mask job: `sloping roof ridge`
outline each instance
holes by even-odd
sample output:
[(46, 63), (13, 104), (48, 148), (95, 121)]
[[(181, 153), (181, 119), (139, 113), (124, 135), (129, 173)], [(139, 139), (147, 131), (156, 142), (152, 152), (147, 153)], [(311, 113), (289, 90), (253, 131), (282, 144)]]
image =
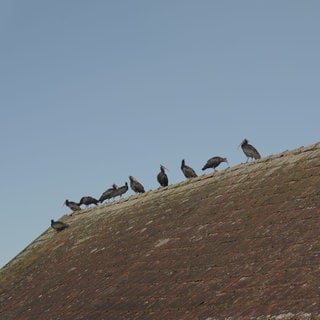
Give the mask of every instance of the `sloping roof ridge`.
[[(207, 179), (213, 180), (237, 176), (244, 171), (248, 174), (261, 170), (262, 167), (272, 164), (269, 168), (272, 172), (283, 165), (292, 166), (306, 156), (309, 158), (315, 158), (314, 152), (317, 153), (320, 151), (320, 142), (316, 143), (306, 147), (303, 146), (292, 150), (286, 150), (280, 153), (274, 155), (270, 155), (261, 159), (247, 163), (241, 163), (232, 167), (216, 172), (206, 174), (174, 184), (164, 188), (160, 188), (148, 191), (146, 193), (134, 195), (105, 204), (99, 206), (81, 210), (81, 212), (74, 214), (71, 221), (68, 221), (71, 225), (79, 220), (86, 220), (89, 216), (92, 223), (92, 219), (99, 219), (100, 214), (113, 216), (123, 209), (138, 202), (153, 201), (159, 196), (167, 196), (177, 192), (184, 192), (190, 189), (194, 189), (200, 184), (205, 184)], [(49, 227), (11, 260), (0, 269), (0, 274), (10, 267), (12, 267), (26, 256), (32, 254), (33, 249), (37, 248), (43, 243), (52, 238), (56, 232)], [(69, 220), (70, 216), (66, 215), (61, 217), (61, 221)]]

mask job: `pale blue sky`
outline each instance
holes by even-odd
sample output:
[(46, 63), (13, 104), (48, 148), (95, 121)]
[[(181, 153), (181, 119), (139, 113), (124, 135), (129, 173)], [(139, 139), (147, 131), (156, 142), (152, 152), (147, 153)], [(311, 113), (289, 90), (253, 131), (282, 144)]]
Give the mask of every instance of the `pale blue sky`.
[(236, 148), (245, 137), (265, 156), (319, 141), (320, 19), (320, 1), (237, 1), (173, 1), (131, 1), (34, 0), (24, 1), (0, 1), (0, 87), (1, 93), (0, 132), (2, 150), (1, 165), (1, 219), (3, 223), (0, 239), (0, 266), (6, 263), (48, 227), (51, 218), (57, 219), (70, 210), (61, 204), (66, 199), (78, 201), (83, 194), (97, 197), (114, 183), (121, 185), (133, 174), (148, 190), (158, 188), (156, 177), (161, 163), (169, 168), (169, 183), (175, 183), (184, 180), (179, 166), (182, 158), (201, 175), (201, 168), (208, 158), (217, 155), (228, 157), (231, 167), (247, 160), (241, 150)]

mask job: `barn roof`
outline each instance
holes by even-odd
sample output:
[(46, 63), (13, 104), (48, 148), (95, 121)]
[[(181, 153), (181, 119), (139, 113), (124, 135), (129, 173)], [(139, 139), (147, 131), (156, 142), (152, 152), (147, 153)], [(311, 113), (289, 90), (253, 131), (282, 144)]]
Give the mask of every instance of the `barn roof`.
[(319, 302), (320, 286), (320, 143), (307, 147), (303, 147), (203, 176), (83, 211), (72, 216), (65, 216), (61, 218), (71, 226), (58, 233), (50, 227), (46, 230), (16, 257), (0, 270), (0, 318), (5, 320), (88, 319), (207, 319), (320, 319)]

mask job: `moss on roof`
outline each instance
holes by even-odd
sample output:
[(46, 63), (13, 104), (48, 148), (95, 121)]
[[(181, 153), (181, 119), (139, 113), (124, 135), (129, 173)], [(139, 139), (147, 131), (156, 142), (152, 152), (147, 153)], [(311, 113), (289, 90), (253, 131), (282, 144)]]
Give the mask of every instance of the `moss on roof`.
[(61, 219), (71, 226), (59, 233), (49, 228), (14, 259), (0, 270), (0, 319), (29, 319), (199, 319), (270, 319), (277, 316), (283, 319), (319, 319), (320, 257), (320, 143), (307, 147), (285, 152), (256, 161), (209, 174), (166, 187), (79, 212)]

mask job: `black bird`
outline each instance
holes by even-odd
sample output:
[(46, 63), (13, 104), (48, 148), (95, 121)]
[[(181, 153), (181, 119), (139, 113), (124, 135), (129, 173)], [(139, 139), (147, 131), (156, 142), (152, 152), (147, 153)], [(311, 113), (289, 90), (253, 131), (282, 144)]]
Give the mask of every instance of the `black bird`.
[(241, 143), (240, 145), (244, 153), (247, 157), (247, 161), (245, 162), (248, 162), (250, 158), (255, 159), (260, 159), (261, 157), (261, 156), (257, 150), (251, 145), (249, 144), (247, 139), (244, 139)]
[(107, 189), (100, 197), (99, 200), (100, 204), (101, 203), (106, 200), (108, 199), (108, 200), (114, 197), (114, 193), (118, 188), (114, 183), (112, 187), (112, 188)]
[(74, 201), (65, 200), (64, 205), (68, 206), (73, 212), (81, 210), (81, 208), (79, 204), (80, 203), (72, 202)]
[(190, 167), (186, 165), (185, 166), (185, 161), (183, 158), (181, 165), (181, 169), (185, 177), (189, 179), (190, 178), (197, 177), (197, 175), (194, 170)]
[(61, 231), (66, 228), (70, 226), (69, 225), (63, 222), (59, 221), (54, 221), (52, 218), (51, 221), (51, 227), (57, 231)]
[(130, 182), (130, 186), (133, 191), (137, 193), (144, 193), (145, 191), (143, 185), (139, 182), (132, 176), (129, 176)]
[(98, 205), (99, 201), (96, 199), (90, 196), (85, 196), (81, 198), (79, 203), (80, 207), (81, 205), (85, 205), (88, 206), (92, 204), (97, 205)]
[(118, 188), (114, 191), (113, 196), (114, 198), (118, 196), (122, 197), (122, 195), (128, 191), (128, 183), (126, 182), (124, 183), (126, 184)]
[(203, 170), (205, 170), (209, 168), (213, 168), (215, 172), (217, 167), (221, 164), (219, 163), (226, 162), (229, 166), (227, 158), (223, 158), (219, 156), (215, 156), (215, 157), (210, 158), (207, 162), (202, 169)]
[(162, 187), (164, 187), (168, 186), (168, 177), (166, 173), (165, 174), (165, 169), (166, 169), (162, 164), (160, 167), (160, 171), (157, 176), (157, 180)]

